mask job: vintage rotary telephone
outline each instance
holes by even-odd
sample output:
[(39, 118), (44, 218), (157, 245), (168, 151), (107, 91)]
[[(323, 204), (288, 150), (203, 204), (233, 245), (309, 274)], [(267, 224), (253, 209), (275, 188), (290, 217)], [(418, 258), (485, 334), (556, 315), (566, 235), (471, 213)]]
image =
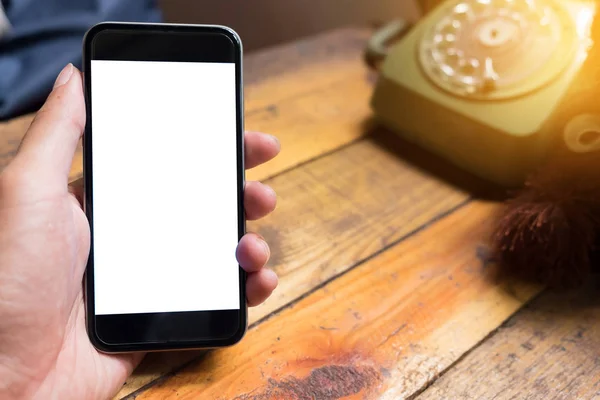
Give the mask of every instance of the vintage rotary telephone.
[[(590, 50), (595, 45), (591, 33), (591, 27), (597, 11), (597, 4), (591, 0), (445, 0), (432, 7), (412, 27), (397, 21), (389, 25), (373, 36), (368, 53), (372, 58), (382, 57), (379, 78), (372, 100), (372, 107), (377, 118), (399, 135), (432, 151), (479, 176), (505, 186), (520, 186), (530, 172), (542, 164), (555, 146), (565, 146), (573, 152), (587, 152), (600, 149), (600, 91), (584, 90), (598, 84), (598, 74), (592, 71), (600, 68), (600, 62), (593, 66), (586, 64)], [(388, 40), (402, 31), (402, 38), (386, 48)]]

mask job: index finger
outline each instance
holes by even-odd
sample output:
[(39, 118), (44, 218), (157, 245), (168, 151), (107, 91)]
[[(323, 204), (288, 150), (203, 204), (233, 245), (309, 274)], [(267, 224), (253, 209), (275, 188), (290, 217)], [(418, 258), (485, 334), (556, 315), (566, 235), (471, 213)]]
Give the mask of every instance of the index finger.
[(247, 131), (245, 134), (245, 163), (246, 169), (251, 169), (272, 159), (280, 152), (280, 143), (276, 137), (264, 133)]

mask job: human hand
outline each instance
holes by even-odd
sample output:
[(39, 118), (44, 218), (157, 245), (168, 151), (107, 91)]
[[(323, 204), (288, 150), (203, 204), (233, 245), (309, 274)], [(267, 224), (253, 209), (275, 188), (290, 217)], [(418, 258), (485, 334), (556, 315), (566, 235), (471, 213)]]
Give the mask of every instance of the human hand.
[[(69, 64), (58, 78), (53, 91), (28, 130), (16, 156), (0, 175), (0, 398), (48, 398), (105, 399), (115, 395), (144, 354), (109, 355), (98, 352), (90, 343), (86, 330), (82, 280), (90, 248), (89, 224), (75, 193), (69, 188), (68, 178), (74, 154), (85, 125), (85, 110), (81, 74)], [(268, 297), (277, 285), (277, 276), (271, 271), (263, 268), (269, 257), (269, 247), (259, 235), (247, 234), (238, 244), (237, 257), (240, 264), (248, 273), (247, 286), (247, 301), (250, 306), (258, 305)], [(274, 191), (258, 182), (248, 182), (245, 188), (245, 206), (247, 218), (252, 220), (264, 217), (275, 209), (276, 197)], [(252, 168), (275, 157), (280, 150), (277, 140), (266, 134), (246, 133), (246, 167)]]

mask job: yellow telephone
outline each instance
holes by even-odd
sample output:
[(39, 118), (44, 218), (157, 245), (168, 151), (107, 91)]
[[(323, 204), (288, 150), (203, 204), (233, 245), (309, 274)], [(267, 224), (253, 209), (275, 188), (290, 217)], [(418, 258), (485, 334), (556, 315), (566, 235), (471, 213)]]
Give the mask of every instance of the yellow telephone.
[[(574, 98), (582, 85), (589, 84), (585, 64), (588, 52), (592, 45), (591, 28), (597, 5), (593, 0), (446, 0), (433, 7), (396, 43), (386, 50), (372, 102), (374, 112), (378, 119), (398, 134), (442, 156), (477, 175), (505, 186), (518, 186), (544, 159), (552, 146), (562, 139), (574, 152), (600, 149), (600, 104), (600, 92), (593, 104), (586, 104)], [(370, 49), (375, 53), (382, 52), (382, 42), (406, 26), (396, 22), (374, 36)]]

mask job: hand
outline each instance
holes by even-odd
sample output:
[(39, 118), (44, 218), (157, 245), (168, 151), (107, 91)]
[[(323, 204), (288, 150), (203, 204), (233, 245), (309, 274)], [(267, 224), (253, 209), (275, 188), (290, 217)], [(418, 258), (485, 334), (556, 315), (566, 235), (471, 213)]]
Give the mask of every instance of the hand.
[[(82, 280), (90, 248), (90, 232), (88, 222), (78, 200), (69, 190), (68, 177), (73, 157), (85, 124), (85, 110), (81, 74), (69, 64), (59, 76), (53, 91), (28, 130), (16, 156), (0, 176), (0, 398), (41, 398), (105, 399), (114, 395), (141, 359), (143, 354), (108, 355), (97, 352), (90, 343), (86, 332)], [(277, 277), (273, 272), (263, 268), (269, 257), (269, 247), (259, 235), (248, 234), (239, 243), (237, 256), (241, 266), (249, 273), (247, 283), (247, 301), (250, 306), (261, 304), (277, 286)], [(276, 195), (270, 188), (257, 182), (248, 182), (245, 191), (245, 207), (248, 219), (258, 219), (270, 213), (275, 207)], [(258, 133), (246, 133), (246, 165), (251, 168), (272, 159), (279, 151), (279, 144), (272, 136)]]

